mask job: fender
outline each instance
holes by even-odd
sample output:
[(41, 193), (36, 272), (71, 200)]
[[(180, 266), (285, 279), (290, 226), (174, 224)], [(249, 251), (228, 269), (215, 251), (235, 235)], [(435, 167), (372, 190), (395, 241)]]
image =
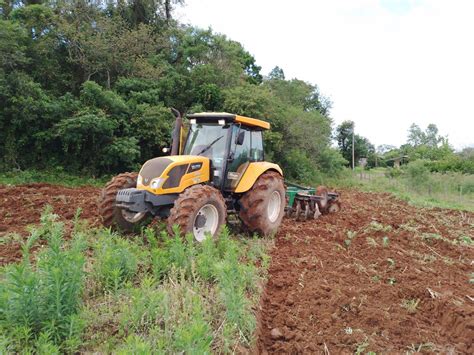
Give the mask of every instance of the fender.
[(237, 193), (242, 193), (248, 191), (254, 184), (259, 177), (264, 173), (269, 170), (273, 170), (278, 172), (279, 174), (283, 176), (283, 172), (281, 168), (277, 164), (266, 162), (254, 162), (250, 163), (239, 182), (234, 192)]

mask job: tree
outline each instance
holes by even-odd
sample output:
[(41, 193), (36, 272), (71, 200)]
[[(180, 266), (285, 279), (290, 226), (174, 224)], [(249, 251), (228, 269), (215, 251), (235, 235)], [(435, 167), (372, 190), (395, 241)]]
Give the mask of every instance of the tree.
[(407, 143), (414, 147), (416, 147), (424, 143), (425, 139), (426, 139), (425, 135), (419, 126), (414, 123), (410, 126), (408, 133), (409, 131)]
[(346, 120), (341, 123), (336, 129), (336, 134), (335, 138), (342, 155), (348, 162), (352, 162), (352, 137), (354, 130), (354, 122)]
[(270, 72), (268, 76), (268, 79), (271, 80), (285, 80), (285, 77), (283, 69), (282, 70), (279, 66), (275, 66)]
[[(336, 129), (336, 138), (341, 154), (346, 161), (352, 162), (352, 137), (354, 130), (354, 121), (343, 121)], [(354, 158), (356, 165), (360, 158), (368, 158), (369, 163), (370, 167), (375, 165), (375, 148), (368, 139), (357, 134), (354, 134)]]

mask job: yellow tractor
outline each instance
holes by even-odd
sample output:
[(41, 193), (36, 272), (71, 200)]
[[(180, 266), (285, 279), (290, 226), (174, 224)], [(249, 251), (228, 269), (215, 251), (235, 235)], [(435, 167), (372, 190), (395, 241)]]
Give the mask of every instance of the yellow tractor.
[(285, 198), (285, 189), (282, 170), (278, 165), (265, 161), (262, 132), (270, 128), (270, 123), (261, 120), (228, 113), (201, 113), (186, 115), (189, 122), (187, 138), (183, 139), (183, 120), (178, 111), (174, 110), (176, 120), (170, 156), (157, 157), (145, 162), (139, 173), (124, 173), (113, 178), (102, 191), (99, 206), (103, 224), (125, 231), (132, 231), (138, 229), (155, 217), (167, 218), (168, 229), (171, 234), (173, 225), (178, 225), (182, 233), (192, 233), (197, 241), (201, 241), (208, 236), (215, 237), (226, 222), (227, 214), (234, 213), (238, 215), (245, 230), (262, 235), (268, 235), (276, 232), (283, 218), (286, 203)]

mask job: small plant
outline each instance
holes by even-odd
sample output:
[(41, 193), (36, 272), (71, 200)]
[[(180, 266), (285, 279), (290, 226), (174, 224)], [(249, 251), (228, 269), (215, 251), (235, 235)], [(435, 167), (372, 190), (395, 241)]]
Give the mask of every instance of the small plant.
[(350, 248), (349, 247), (354, 239), (356, 238), (357, 234), (357, 232), (349, 230), (348, 232), (347, 230), (347, 237), (344, 241), (346, 248)]
[(428, 351), (432, 351), (436, 348), (434, 344), (432, 343), (423, 343), (419, 344), (412, 344), (412, 345), (408, 347), (409, 352), (407, 353), (419, 353), (423, 351), (424, 350)]
[(380, 277), (379, 275), (375, 275), (371, 277), (371, 280), (376, 283), (378, 283), (380, 281)]
[(419, 305), (420, 299), (411, 299), (407, 300), (406, 299), (402, 300), (401, 306), (407, 310), (409, 314), (410, 313), (416, 313), (418, 305)]
[(388, 277), (387, 283), (391, 285), (397, 284), (396, 283), (396, 279), (392, 277), (390, 277), (389, 279)]
[(372, 221), (365, 230), (379, 232), (377, 231), (390, 232), (392, 229), (393, 228), (389, 225), (384, 226), (384, 225), (376, 221)]
[(434, 233), (423, 233), (421, 236), (422, 239), (426, 241), (439, 240), (443, 239), (441, 235)]
[(384, 248), (385, 248), (389, 247), (390, 241), (388, 236), (384, 236), (382, 239), (382, 244)]
[(125, 343), (116, 350), (116, 354), (121, 355), (133, 354), (140, 355), (150, 354), (154, 352), (153, 351), (151, 344), (147, 341), (141, 337), (135, 334), (132, 334), (126, 338)]
[(369, 345), (370, 345), (367, 339), (367, 338), (361, 343), (357, 344), (356, 351), (355, 349), (355, 354), (358, 355), (364, 354)]
[(378, 245), (378, 244), (375, 239), (371, 237), (367, 237), (366, 240), (368, 245), (373, 247), (377, 247)]
[(391, 258), (387, 258), (387, 262), (388, 262), (390, 268), (396, 267), (395, 266), (395, 261)]
[(461, 243), (461, 244), (468, 245), (473, 245), (474, 243), (474, 241), (470, 236), (466, 235), (462, 235), (464, 236), (460, 236), (459, 239)]

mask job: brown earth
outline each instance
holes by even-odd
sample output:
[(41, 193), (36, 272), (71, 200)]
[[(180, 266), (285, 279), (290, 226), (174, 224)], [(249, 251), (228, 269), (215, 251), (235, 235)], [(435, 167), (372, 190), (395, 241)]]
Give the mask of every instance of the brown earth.
[(421, 352), (474, 353), (474, 286), (470, 281), (474, 276), (474, 247), (458, 243), (462, 237), (474, 237), (474, 213), (437, 209), (417, 209), (386, 194), (372, 194), (353, 191), (343, 191), (343, 210), (337, 214), (323, 216), (318, 221), (296, 222), (286, 221), (277, 236), (267, 285), (261, 303), (257, 348), (259, 353), (348, 353), (372, 351), (390, 353)]
[[(39, 223), (40, 216), (46, 206), (51, 205), (55, 214), (59, 215), (60, 219), (70, 224), (78, 208), (82, 209), (81, 217), (88, 219), (92, 223), (97, 223), (97, 199), (99, 192), (98, 188), (91, 187), (71, 188), (40, 183), (17, 186), (0, 186), (0, 265), (6, 264), (17, 260), (21, 258), (21, 245), (20, 241), (28, 235), (27, 226)], [(20, 235), (20, 238), (4, 240), (9, 233), (16, 233)]]
[[(257, 347), (258, 353), (346, 353), (374, 351), (390, 353), (413, 352), (474, 353), (474, 286), (470, 281), (474, 276), (474, 246), (461, 243), (462, 237), (474, 238), (474, 213), (437, 209), (417, 209), (386, 194), (372, 194), (353, 191), (342, 191), (343, 210), (336, 214), (323, 216), (317, 221), (298, 222), (285, 220), (277, 236), (267, 283), (260, 305)], [(0, 186), (0, 265), (18, 260), (21, 256), (19, 240), (4, 237), (13, 231), (27, 237), (27, 225), (38, 223), (41, 212), (47, 204), (52, 205), (55, 213), (68, 224), (79, 206), (83, 211), (82, 216), (95, 225), (98, 221), (96, 203), (99, 189), (91, 187), (71, 188), (42, 184), (31, 184), (15, 187)]]

